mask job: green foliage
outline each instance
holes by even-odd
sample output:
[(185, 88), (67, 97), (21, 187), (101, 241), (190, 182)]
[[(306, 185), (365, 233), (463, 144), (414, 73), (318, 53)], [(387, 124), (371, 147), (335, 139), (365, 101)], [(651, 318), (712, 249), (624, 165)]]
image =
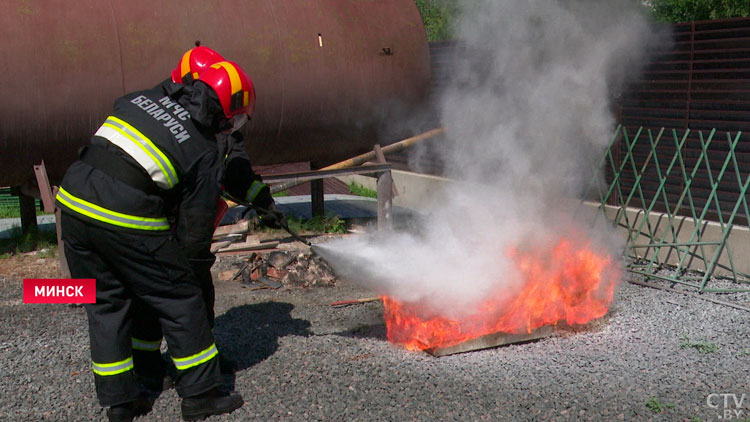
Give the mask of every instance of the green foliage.
[[(0, 218), (16, 218), (20, 217), (19, 198), (11, 194), (11, 188), (7, 187), (0, 187)], [(37, 215), (42, 215), (46, 213), (41, 211), (40, 200), (36, 198), (35, 203)]]
[[(20, 210), (17, 204), (12, 204), (0, 203), (0, 219), (7, 218), (20, 218)], [(49, 214), (42, 211), (37, 207), (36, 211), (36, 215), (44, 215)]]
[(646, 407), (653, 413), (660, 413), (666, 409), (673, 410), (675, 406), (673, 403), (664, 403), (655, 397), (651, 397), (646, 403)]
[(284, 190), (284, 191), (277, 192), (272, 194), (273, 197), (285, 197), (290, 195), (290, 194), (288, 190)]
[(685, 22), (699, 20), (720, 19), (725, 18), (750, 16), (750, 2), (747, 0), (651, 0), (650, 3), (651, 12), (654, 18), (660, 21), (667, 22)]
[(421, 14), (427, 34), (428, 41), (436, 41), (447, 40), (453, 38), (454, 32), (454, 26), (458, 10), (457, 0), (414, 0)]
[(358, 184), (353, 181), (349, 185), (349, 191), (354, 195), (373, 198), (377, 198), (377, 191), (367, 188), (360, 184)]
[(4, 204), (0, 204), (0, 218), (16, 218), (20, 216), (20, 212), (17, 206), (13, 206)]
[(15, 227), (11, 232), (11, 237), (8, 239), (0, 239), (0, 257), (8, 257), (14, 253), (17, 254), (24, 253), (36, 250), (47, 249), (48, 251), (44, 253), (43, 258), (54, 254), (57, 247), (57, 240), (55, 232), (45, 232), (36, 230), (32, 230), (24, 235), (19, 227)]
[(347, 232), (346, 221), (334, 215), (329, 215), (327, 216), (317, 216), (310, 219), (303, 220), (292, 217), (288, 217), (288, 225), (291, 230), (297, 233), (303, 232), (322, 233), (335, 233), (342, 234)]
[(701, 341), (696, 342), (691, 340), (686, 336), (681, 337), (681, 342), (680, 347), (683, 349), (689, 348), (693, 348), (697, 350), (701, 353), (706, 354), (714, 353), (718, 351), (718, 345), (709, 342)]

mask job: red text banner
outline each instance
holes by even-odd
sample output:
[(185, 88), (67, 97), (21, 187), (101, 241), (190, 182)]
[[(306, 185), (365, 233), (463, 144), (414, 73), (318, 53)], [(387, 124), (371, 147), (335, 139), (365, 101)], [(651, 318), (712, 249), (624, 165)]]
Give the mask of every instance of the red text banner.
[(96, 288), (95, 279), (23, 279), (23, 302), (28, 304), (37, 303), (96, 303)]

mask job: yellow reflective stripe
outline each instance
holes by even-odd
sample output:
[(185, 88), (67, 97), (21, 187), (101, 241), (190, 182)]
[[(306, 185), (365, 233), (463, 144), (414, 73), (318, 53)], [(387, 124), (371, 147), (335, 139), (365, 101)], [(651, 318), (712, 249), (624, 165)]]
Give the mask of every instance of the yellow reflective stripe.
[(151, 147), (144, 143), (134, 141), (132, 135), (127, 134), (127, 130), (124, 126), (116, 127), (120, 124), (107, 120), (97, 131), (95, 135), (106, 139), (113, 144), (119, 147), (124, 151), (140, 165), (148, 174), (151, 179), (159, 188), (167, 190), (173, 188), (170, 178), (164, 173), (163, 168), (154, 158), (153, 154), (148, 154), (150, 153), (143, 148), (150, 149)]
[(266, 185), (266, 184), (256, 180), (251, 185), (246, 194), (246, 196), (245, 200), (249, 202), (252, 202)]
[(172, 357), (175, 367), (179, 370), (183, 370), (202, 364), (215, 357), (219, 353), (214, 343), (210, 347), (194, 355), (183, 358), (178, 358)]
[(102, 207), (77, 197), (71, 194), (61, 187), (56, 197), (57, 201), (71, 210), (93, 219), (117, 226), (143, 230), (169, 230), (169, 224), (166, 217), (159, 218), (139, 217), (113, 211)]
[(183, 55), (183, 56), (180, 63), (181, 68), (180, 72), (182, 78), (183, 77), (190, 73), (190, 65), (189, 63), (190, 57), (192, 53), (192, 49), (188, 51)]
[(121, 361), (112, 363), (102, 363), (92, 362), (92, 368), (93, 372), (101, 376), (110, 376), (119, 374), (127, 371), (133, 369), (134, 366), (132, 356), (131, 356)]
[(132, 349), (136, 350), (145, 351), (159, 351), (162, 343), (162, 339), (155, 341), (148, 341), (132, 337), (131, 336)]
[(248, 105), (249, 101), (249, 91), (244, 91), (243, 100), (243, 106), (245, 107)]
[(238, 72), (234, 66), (227, 62), (219, 62), (211, 66), (217, 69), (221, 67), (226, 71), (230, 79), (231, 91), (232, 95), (242, 90), (242, 84)]
[[(152, 153), (139, 142), (129, 134), (112, 125), (105, 123), (103, 124), (111, 127), (131, 139), (140, 148), (153, 159), (153, 160), (160, 168), (166, 177), (170, 187), (172, 187), (178, 182), (177, 177), (177, 173), (170, 161), (152, 141), (147, 137), (128, 123), (114, 116), (109, 116), (107, 120), (112, 120), (125, 127), (137, 136), (141, 138), (140, 140), (148, 144), (161, 159), (160, 160), (153, 156)], [(163, 166), (162, 161), (166, 164), (171, 172), (170, 174)]]
[[(129, 134), (125, 132), (113, 125), (105, 123), (105, 125), (112, 127), (135, 142), (141, 149), (151, 157), (153, 161), (157, 164), (168, 179), (168, 182), (171, 187), (178, 182), (177, 177), (177, 173), (171, 162), (161, 150), (147, 137), (128, 123), (114, 116), (109, 116), (107, 120), (112, 120), (128, 129), (145, 143), (158, 155), (161, 160), (157, 159), (149, 150)], [(166, 171), (162, 164), (163, 161), (172, 173)]]

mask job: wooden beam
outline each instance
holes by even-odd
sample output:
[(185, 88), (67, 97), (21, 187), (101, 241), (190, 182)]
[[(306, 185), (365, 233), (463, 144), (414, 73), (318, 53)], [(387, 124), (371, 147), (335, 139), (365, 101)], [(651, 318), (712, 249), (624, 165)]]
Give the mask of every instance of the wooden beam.
[[(232, 243), (228, 245), (216, 249), (216, 253), (227, 252), (250, 251), (275, 248), (280, 242), (271, 240), (262, 242), (255, 238), (251, 238), (241, 243)], [(212, 246), (212, 250), (216, 247), (223, 242), (217, 242), (217, 244)]]

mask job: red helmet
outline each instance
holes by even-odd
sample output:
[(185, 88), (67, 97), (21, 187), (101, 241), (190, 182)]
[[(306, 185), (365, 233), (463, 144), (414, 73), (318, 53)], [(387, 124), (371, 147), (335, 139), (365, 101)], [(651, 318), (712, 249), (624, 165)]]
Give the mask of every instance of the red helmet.
[(185, 52), (177, 66), (172, 71), (171, 75), (173, 83), (189, 84), (198, 79), (202, 72), (206, 70), (212, 64), (225, 60), (221, 55), (212, 49), (203, 46), (199, 46)]
[(241, 114), (251, 115), (254, 109), (256, 96), (254, 87), (251, 80), (242, 69), (239, 65), (231, 61), (222, 61), (213, 64), (201, 74), (199, 80), (212, 87), (216, 93), (219, 99), (225, 115), (228, 119)]

